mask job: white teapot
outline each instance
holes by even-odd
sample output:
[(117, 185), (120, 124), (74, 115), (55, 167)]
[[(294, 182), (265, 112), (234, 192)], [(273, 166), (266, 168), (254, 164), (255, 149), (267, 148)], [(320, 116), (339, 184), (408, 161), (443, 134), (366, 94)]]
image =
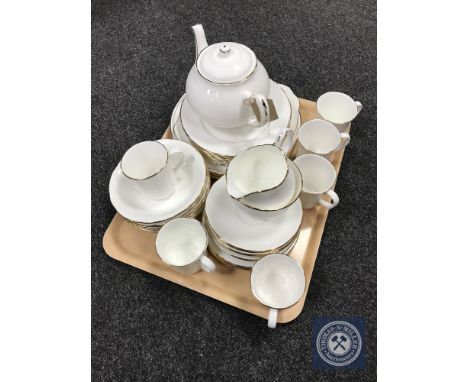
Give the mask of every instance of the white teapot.
[(189, 73), (186, 83), (186, 97), (192, 108), (202, 120), (217, 128), (233, 128), (243, 126), (262, 126), (269, 122), (271, 114), (269, 104), (267, 100), (270, 90), (270, 82), (267, 72), (252, 50), (242, 44), (231, 42), (225, 42), (208, 45), (202, 25), (198, 24), (192, 27), (195, 36), (196, 46), (196, 61)]

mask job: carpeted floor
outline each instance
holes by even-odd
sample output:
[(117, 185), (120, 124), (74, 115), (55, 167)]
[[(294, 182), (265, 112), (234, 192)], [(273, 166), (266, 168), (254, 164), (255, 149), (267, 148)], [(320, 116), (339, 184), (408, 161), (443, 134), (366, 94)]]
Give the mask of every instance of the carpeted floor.
[[(259, 0), (243, 2), (179, 1), (170, 2), (154, 1), (93, 0), (92, 5), (92, 376), (95, 381), (150, 380), (257, 380), (372, 381), (376, 379), (376, 76), (376, 3), (370, 0), (286, 1)], [(364, 109), (353, 125), (351, 143), (347, 149), (336, 188), (341, 205), (330, 212), (304, 310), (296, 320), (273, 331), (267, 329), (266, 321), (116, 261), (105, 255), (101, 243), (104, 232), (115, 212), (109, 200), (107, 187), (111, 173), (126, 149), (138, 141), (159, 138), (168, 124), (172, 108), (183, 93), (187, 74), (194, 61), (194, 43), (190, 26), (199, 22), (204, 25), (209, 43), (224, 41), (241, 42), (253, 49), (273, 80), (289, 85), (299, 97), (314, 99), (327, 90), (344, 91), (363, 103)], [(312, 368), (312, 319), (318, 316), (357, 316), (367, 318), (366, 369), (361, 371), (320, 371)]]

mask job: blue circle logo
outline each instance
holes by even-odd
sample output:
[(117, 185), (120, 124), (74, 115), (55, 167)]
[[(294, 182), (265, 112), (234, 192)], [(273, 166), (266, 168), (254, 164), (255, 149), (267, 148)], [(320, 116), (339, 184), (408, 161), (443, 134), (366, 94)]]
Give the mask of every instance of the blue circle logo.
[(333, 321), (323, 327), (317, 336), (316, 345), (319, 356), (327, 363), (334, 366), (343, 366), (348, 365), (357, 359), (361, 351), (362, 345), (362, 340), (360, 334), (355, 326), (345, 321)]

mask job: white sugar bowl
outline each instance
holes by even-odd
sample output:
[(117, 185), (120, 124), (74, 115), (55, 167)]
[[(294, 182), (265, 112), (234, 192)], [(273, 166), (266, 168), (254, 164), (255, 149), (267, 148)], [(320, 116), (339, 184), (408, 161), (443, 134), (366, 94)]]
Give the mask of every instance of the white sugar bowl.
[(196, 47), (196, 61), (189, 73), (186, 83), (186, 97), (192, 108), (202, 120), (217, 128), (232, 128), (244, 126), (262, 126), (270, 121), (270, 109), (267, 101), (270, 91), (270, 82), (267, 72), (252, 50), (241, 44), (233, 42), (225, 42), (208, 45), (202, 25), (198, 24), (192, 27), (195, 35)]

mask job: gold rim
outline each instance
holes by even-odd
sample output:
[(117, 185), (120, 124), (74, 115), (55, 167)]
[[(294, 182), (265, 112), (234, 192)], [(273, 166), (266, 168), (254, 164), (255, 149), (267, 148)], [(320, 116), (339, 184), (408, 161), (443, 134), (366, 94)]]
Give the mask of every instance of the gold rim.
[[(297, 118), (296, 127), (295, 125), (293, 129), (290, 130), (293, 130), (293, 135), (291, 147), (289, 149), (286, 154), (289, 158), (293, 152), (296, 143), (299, 130), (300, 127), (302, 123), (302, 118), (300, 112), (300, 102), (299, 105), (297, 109), (296, 110), (297, 114)], [(290, 101), (291, 109), (291, 110), (294, 109)], [(284, 91), (283, 89), (282, 90), (285, 94), (287, 98), (288, 96)], [(292, 115), (291, 117), (290, 121), (291, 123)], [(296, 98), (298, 97), (294, 95)], [(288, 100), (289, 102), (289, 97)]]
[(267, 249), (263, 251), (254, 251), (243, 248), (238, 247), (228, 242), (216, 233), (212, 227), (207, 216), (204, 210), (202, 218), (202, 222), (205, 226), (211, 237), (217, 242), (228, 249), (241, 254), (257, 256), (262, 257), (266, 256), (272, 253), (277, 253), (286, 250), (294, 241), (298, 239), (301, 229), (301, 224), (298, 229), (287, 242), (275, 248)]
[(198, 208), (201, 203), (202, 205), (206, 196), (209, 191), (210, 184), (210, 180), (209, 176), (207, 176), (203, 187), (199, 195), (194, 202), (185, 209), (179, 213), (169, 218), (159, 221), (148, 223), (135, 221), (136, 223), (144, 226), (159, 225), (163, 225), (169, 221), (175, 218), (180, 217), (184, 217), (187, 211), (193, 210)]
[[(289, 172), (288, 159), (284, 152), (279, 148), (273, 144), (262, 144), (260, 145), (252, 146), (238, 153), (233, 159), (233, 160), (239, 155), (243, 153), (253, 149), (257, 147), (270, 146), (277, 148), (280, 151), (284, 158), (286, 162), (287, 171), (283, 179), (279, 184), (275, 186), (270, 188), (252, 192), (243, 196), (240, 198), (236, 198), (229, 194), (233, 199), (238, 200), (249, 196), (253, 194), (262, 193), (264, 192), (273, 190), (281, 186), (285, 181), (287, 177)], [(232, 159), (227, 166), (225, 173), (226, 175), (226, 185), (228, 189), (228, 175), (229, 169), (232, 163)]]
[[(242, 253), (236, 253), (231, 249), (224, 247), (212, 237), (210, 233), (208, 233), (211, 239), (217, 247), (221, 249), (226, 251), (228, 255), (240, 260), (251, 261), (258, 261), (267, 256), (273, 253), (278, 253), (282, 254), (287, 255), (293, 250), (299, 238), (299, 235), (295, 236), (294, 240), (286, 247), (282, 249), (278, 249), (278, 250), (261, 256), (255, 255), (249, 255)], [(240, 257), (236, 255), (242, 255), (251, 258)]]
[(249, 270), (254, 266), (250, 267), (245, 267), (229, 262), (223, 258), (212, 248), (210, 248), (210, 244), (208, 248), (208, 249), (211, 255), (224, 265), (237, 268), (243, 270)]
[[(197, 262), (205, 255), (208, 248), (209, 243), (209, 239), (208, 234), (204, 226), (200, 221), (196, 220), (197, 219), (182, 217), (184, 218), (177, 218), (180, 219), (185, 219), (194, 220), (200, 225), (202, 229), (205, 234), (205, 243), (204, 248), (200, 255), (194, 260), (190, 263), (182, 265), (177, 265), (171, 264), (164, 259), (160, 254), (159, 252), (157, 253), (159, 258), (166, 264), (173, 267), (178, 268), (183, 268), (188, 267), (196, 263)], [(156, 247), (157, 245), (157, 238), (156, 240)], [(177, 219), (174, 219), (170, 221), (173, 221)]]
[[(266, 306), (268, 306), (259, 297), (256, 292), (256, 290), (253, 285), (252, 274), (253, 276), (253, 266), (252, 268), (252, 272), (250, 276), (250, 283), (252, 292), (254, 296), (258, 301)], [(286, 309), (291, 307), (298, 303), (298, 302), (303, 296), (305, 292), (307, 287), (307, 283), (304, 283), (304, 288), (300, 297), (293, 303), (287, 306), (285, 306), (281, 308), (271, 308), (274, 309)], [(295, 259), (290, 257), (291, 261), (292, 260), (299, 265), (302, 270), (302, 274), (304, 275), (304, 281), (305, 279), (305, 275), (304, 270), (301, 264)]]
[[(230, 262), (221, 256), (215, 248), (209, 243), (208, 246), (208, 250), (212, 256), (216, 258), (218, 261), (227, 266), (230, 266), (244, 270), (249, 270), (256, 264), (254, 264), (250, 267), (246, 267), (236, 264)], [(257, 259), (255, 262), (258, 261)]]
[[(195, 142), (191, 138), (188, 134), (183, 124), (181, 117), (181, 112), (183, 104), (186, 100), (186, 96), (185, 95), (176, 106), (180, 103), (180, 108), (176, 122), (180, 121), (182, 129), (187, 137), (191, 145), (197, 149), (204, 158), (206, 162), (216, 165), (227, 166), (233, 157), (214, 153), (200, 146)], [(296, 126), (291, 127), (290, 125), (292, 120), (292, 112), (289, 120), (288, 127), (290, 129), (293, 131), (293, 135), (291, 145), (289, 149), (285, 153), (286, 157), (291, 157), (297, 140), (297, 136), (299, 128), (301, 124), (302, 119), (300, 114), (299, 107), (295, 109), (297, 113), (297, 119)], [(211, 176), (215, 179), (219, 178), (225, 174), (225, 172), (221, 173), (215, 170), (210, 169), (209, 171)], [(293, 110), (293, 105), (292, 105), (288, 96), (282, 87), (281, 90), (287, 98), (292, 110)], [(175, 130), (173, 125), (170, 125), (171, 131)]]
[(194, 202), (185, 209), (179, 213), (169, 218), (159, 221), (147, 223), (135, 221), (127, 218), (121, 215), (123, 218), (133, 226), (145, 231), (158, 232), (161, 227), (165, 224), (174, 219), (179, 218), (194, 218), (200, 215), (203, 209), (206, 198), (210, 189), (211, 181), (208, 171), (207, 171), (204, 185), (200, 193)]
[(333, 171), (334, 175), (334, 180), (331, 185), (331, 186), (326, 189), (325, 191), (317, 192), (313, 191), (309, 191), (305, 189), (301, 190), (305, 193), (313, 195), (320, 195), (324, 194), (330, 190), (334, 188), (333, 187), (337, 180), (338, 175), (335, 168), (331, 162), (329, 160), (318, 154), (310, 153), (311, 154), (306, 154), (302, 155), (295, 159), (295, 160), (299, 160), (301, 158), (305, 156), (312, 156), (320, 158), (321, 161), (326, 161), (328, 167)]
[(291, 159), (287, 158), (288, 162), (288, 166), (290, 162), (294, 168), (295, 167), (296, 170), (299, 175), (300, 179), (300, 186), (299, 191), (295, 191), (297, 195), (292, 199), (285, 206), (275, 210), (269, 209), (271, 210), (266, 210), (260, 209), (250, 205), (246, 204), (244, 199), (245, 197), (239, 200), (240, 203), (244, 206), (251, 209), (262, 212), (275, 212), (280, 211), (289, 207), (296, 202), (300, 195), (300, 193), (303, 187), (303, 181), (302, 174), (299, 169), (298, 167)]
[(197, 148), (200, 152), (204, 153), (210, 160), (219, 162), (218, 164), (225, 164), (231, 160), (234, 156), (216, 153), (206, 149), (197, 144), (193, 139), (188, 133), (184, 126), (181, 116), (182, 114), (182, 108), (184, 107), (184, 103), (188, 100), (185, 97), (181, 105), (178, 119), (184, 132), (193, 146)]
[(219, 239), (213, 238), (220, 246), (225, 248), (230, 251), (239, 253), (241, 255), (249, 256), (264, 257), (273, 253), (287, 253), (291, 251), (289, 250), (292, 250), (293, 245), (299, 236), (298, 234), (295, 234), (284, 246), (269, 250), (267, 252), (257, 253), (259, 252), (254, 252), (248, 253), (239, 251), (225, 245)]
[[(269, 254), (274, 253), (280, 252), (282, 253), (288, 250), (290, 247), (299, 236), (299, 233), (294, 234), (289, 241), (280, 247), (263, 252), (248, 252), (244, 250), (242, 251), (238, 249), (230, 247), (228, 243), (216, 236), (215, 238), (211, 229), (210, 235), (220, 246), (225, 248), (230, 251), (239, 253), (243, 255), (250, 256), (263, 257)], [(209, 230), (208, 225), (206, 230)]]
[[(251, 77), (255, 72), (257, 68), (258, 62), (258, 60), (254, 52), (248, 47), (242, 44), (231, 42), (236, 44), (245, 46), (245, 47), (251, 51), (255, 58), (255, 65), (251, 72), (240, 80), (228, 83), (221, 83), (214, 81), (211, 80), (202, 75), (198, 67), (198, 62), (200, 57), (203, 52), (211, 46), (216, 44), (214, 44), (208, 45), (204, 48), (197, 54), (195, 66), (198, 73), (202, 78), (211, 83), (214, 84), (223, 86), (224, 85), (230, 85), (240, 83), (245, 81)], [(224, 43), (228, 43), (230, 42), (226, 42)]]
[[(142, 181), (152, 178), (162, 172), (166, 167), (168, 163), (169, 159), (169, 152), (165, 146), (165, 145), (158, 141), (159, 140), (155, 140), (153, 141), (146, 141), (140, 142), (127, 149), (123, 156), (121, 162), (120, 160), (119, 166), (124, 176), (131, 180)], [(123, 169), (122, 164), (124, 158), (128, 151), (132, 149), (134, 146), (146, 142), (156, 143), (162, 146), (164, 149), (166, 153), (166, 159), (163, 167), (159, 170), (153, 174), (147, 177), (139, 179), (128, 176)]]
[[(209, 242), (208, 246), (208, 250), (212, 256), (216, 258), (217, 260), (226, 265), (245, 270), (251, 270), (256, 263), (262, 259), (253, 260), (250, 260), (255, 263), (251, 266), (249, 267), (241, 266), (241, 265), (233, 263), (223, 257), (218, 252), (216, 246), (214, 246)], [(294, 244), (291, 249), (286, 253), (278, 253), (285, 256), (289, 256), (289, 254), (294, 247), (295, 243)], [(249, 261), (249, 260), (239, 259), (240, 260)], [(236, 256), (230, 255), (234, 258)]]

